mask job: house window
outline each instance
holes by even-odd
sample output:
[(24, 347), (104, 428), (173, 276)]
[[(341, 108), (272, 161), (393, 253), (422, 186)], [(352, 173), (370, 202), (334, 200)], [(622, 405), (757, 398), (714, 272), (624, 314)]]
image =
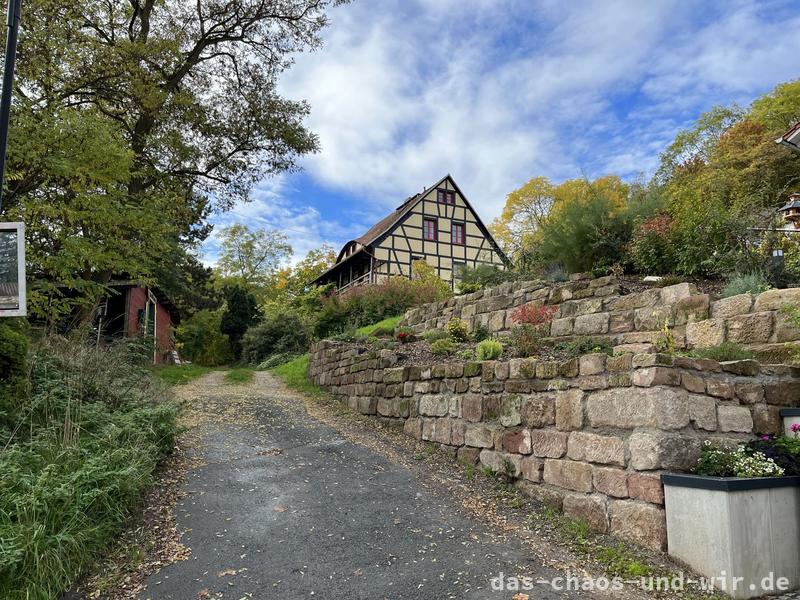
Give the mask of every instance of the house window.
[(437, 189), (437, 202), (448, 204), (455, 205), (455, 192), (449, 190)]
[(436, 241), (437, 238), (436, 233), (436, 219), (424, 219), (423, 224), (424, 225), (423, 229), (424, 239), (430, 241)]
[(464, 233), (464, 223), (452, 223), (452, 232), (451, 232), (453, 244), (463, 245), (465, 244)]

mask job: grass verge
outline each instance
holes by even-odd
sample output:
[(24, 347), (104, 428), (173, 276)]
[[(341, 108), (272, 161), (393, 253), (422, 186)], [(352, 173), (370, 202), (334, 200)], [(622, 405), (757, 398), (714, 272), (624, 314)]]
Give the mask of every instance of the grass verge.
[(177, 408), (170, 400), (168, 387), (154, 379), (151, 370), (141, 365), (149, 356), (150, 349), (128, 341), (103, 350), (57, 338), (46, 340), (30, 356), (28, 391), (24, 397), (0, 398), (4, 419), (0, 420), (0, 439), (8, 440), (0, 453), (0, 597), (4, 600), (26, 600), (59, 598), (85, 568), (114, 541), (127, 514), (151, 484), (153, 469), (175, 445)]
[(356, 330), (356, 334), (371, 335), (377, 330), (393, 330), (402, 318), (402, 314), (401, 316), (390, 317), (376, 323), (362, 327)]
[(183, 385), (192, 381), (214, 370), (214, 368), (191, 364), (192, 365), (174, 365), (158, 366), (153, 368), (153, 372), (157, 378), (172, 385)]
[(290, 361), (269, 370), (290, 388), (316, 398), (324, 398), (329, 395), (324, 389), (312, 383), (308, 376), (308, 370), (309, 358), (308, 354), (304, 354)]
[(225, 380), (230, 383), (243, 384), (248, 383), (253, 380), (255, 374), (255, 370), (251, 368), (233, 368), (225, 373)]

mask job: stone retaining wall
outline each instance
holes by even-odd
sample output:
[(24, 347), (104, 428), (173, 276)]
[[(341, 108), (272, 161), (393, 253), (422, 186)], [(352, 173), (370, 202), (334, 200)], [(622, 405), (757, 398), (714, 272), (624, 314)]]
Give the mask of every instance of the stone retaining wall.
[(653, 352), (653, 344), (665, 324), (670, 328), (679, 348), (707, 347), (730, 341), (749, 345), (761, 362), (782, 362), (787, 354), (786, 342), (800, 340), (800, 330), (792, 327), (779, 309), (786, 304), (800, 306), (800, 288), (768, 291), (758, 295), (744, 294), (711, 302), (709, 294), (700, 294), (692, 283), (684, 283), (620, 296), (618, 281), (610, 276), (596, 279), (583, 279), (552, 286), (540, 281), (506, 283), (500, 286), (416, 308), (407, 312), (401, 324), (412, 327), (418, 333), (429, 329), (442, 328), (453, 317), (463, 318), (471, 328), (479, 322), (495, 334), (504, 335), (513, 327), (511, 313), (515, 307), (528, 303), (556, 305), (558, 310), (549, 330), (549, 336), (558, 339), (602, 335), (610, 337), (618, 351)]
[[(759, 433), (780, 433), (779, 408), (800, 406), (800, 369), (786, 366), (763, 366), (754, 361), (717, 362), (655, 354), (587, 355), (565, 362), (545, 362), (529, 359), (408, 366), (398, 366), (399, 356), (392, 350), (374, 350), (325, 340), (311, 347), (309, 376), (358, 411), (403, 427), (406, 434), (451, 448), (461, 460), (484, 465), (512, 476), (525, 491), (602, 531), (660, 550), (665, 547), (666, 533), (660, 472), (685, 472), (695, 464), (704, 440), (724, 444), (750, 438)], [(619, 297), (606, 313), (609, 324), (613, 314), (632, 310), (635, 327), (637, 302), (619, 306), (627, 297)], [(764, 293), (743, 314), (758, 315), (773, 311)], [(743, 331), (731, 326), (738, 315), (722, 316), (718, 308), (716, 319), (724, 319), (729, 332)], [(530, 292), (521, 287), (507, 295), (527, 298)], [(481, 314), (491, 314), (502, 310), (503, 299)], [(608, 295), (595, 296), (605, 305)]]

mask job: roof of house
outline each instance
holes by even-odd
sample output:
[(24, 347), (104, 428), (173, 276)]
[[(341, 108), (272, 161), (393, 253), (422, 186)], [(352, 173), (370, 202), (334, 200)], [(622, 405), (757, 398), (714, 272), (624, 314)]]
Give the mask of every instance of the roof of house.
[(408, 198), (392, 212), (380, 220), (361, 236), (345, 243), (342, 248), (337, 258), (337, 262), (317, 278), (313, 283), (319, 280), (352, 257), (358, 255), (361, 251), (345, 256), (345, 250), (354, 242), (366, 247), (381, 240), (386, 235), (391, 232), (396, 224), (404, 218), (407, 213), (411, 211), (418, 202), (433, 189), (438, 188), (445, 180), (449, 179), (467, 206), (475, 216), (478, 225), (484, 234), (494, 245), (496, 250), (504, 261), (508, 260), (482, 221), (479, 216), (451, 176), (447, 174), (431, 186), (425, 188), (419, 193)]
[(794, 126), (789, 129), (786, 133), (776, 140), (777, 143), (787, 146), (795, 150), (800, 151), (800, 122), (797, 122)]
[(791, 199), (787, 202), (788, 203), (779, 209), (779, 213), (780, 212), (794, 208), (800, 208), (800, 199)]

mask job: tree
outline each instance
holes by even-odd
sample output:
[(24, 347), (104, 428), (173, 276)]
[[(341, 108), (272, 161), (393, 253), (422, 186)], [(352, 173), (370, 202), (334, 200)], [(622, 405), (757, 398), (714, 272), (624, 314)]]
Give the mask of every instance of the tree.
[(237, 224), (224, 228), (221, 232), (220, 255), (217, 265), (218, 274), (223, 278), (236, 281), (248, 287), (253, 288), (265, 286), (277, 272), (282, 262), (292, 255), (292, 249), (285, 234), (276, 230), (251, 230), (244, 224)]
[(317, 150), (317, 138), (303, 127), (308, 105), (279, 96), (277, 83), (294, 53), (320, 46), (319, 32), (327, 24), (326, 9), (342, 0), (232, 0), (222, 3), (205, 0), (189, 3), (178, 0), (89, 1), (78, 4), (53, 0), (33, 0), (26, 5), (25, 30), (20, 42), (17, 86), (8, 167), (11, 175), (5, 200), (9, 218), (27, 221), (30, 238), (29, 258), (36, 282), (31, 287), (31, 312), (45, 314), (59, 308), (67, 311), (76, 297), (93, 302), (113, 275), (122, 274), (146, 281), (181, 248), (193, 247), (209, 232), (203, 221), (211, 209), (226, 209), (238, 200), (247, 199), (254, 180), (296, 168), (298, 156)]
[(228, 336), (234, 358), (238, 360), (241, 356), (242, 347), (241, 340), (248, 328), (259, 320), (260, 315), (256, 298), (248, 289), (241, 285), (234, 284), (229, 286), (225, 289), (226, 303), (220, 324), (220, 331)]
[(531, 179), (522, 186), (507, 195), (502, 214), (490, 225), (490, 230), (509, 255), (516, 255), (525, 247), (530, 244), (535, 233), (545, 221), (554, 201), (554, 187), (548, 178), (539, 176)]

